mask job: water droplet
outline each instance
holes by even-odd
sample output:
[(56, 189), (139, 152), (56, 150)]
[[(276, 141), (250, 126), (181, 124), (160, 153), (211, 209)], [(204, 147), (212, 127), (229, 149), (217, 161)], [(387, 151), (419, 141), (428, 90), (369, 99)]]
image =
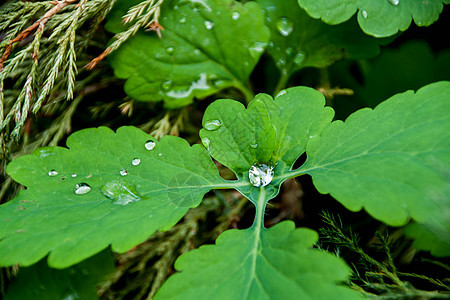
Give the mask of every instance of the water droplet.
[(120, 174), (121, 176), (125, 176), (129, 173), (128, 172), (127, 170), (123, 168), (123, 169), (120, 170)]
[(100, 188), (101, 193), (106, 197), (114, 201), (113, 203), (119, 205), (126, 205), (130, 203), (139, 201), (143, 198), (136, 192), (135, 186), (122, 180), (113, 180), (108, 182)]
[(203, 139), (202, 137), (202, 142), (205, 147), (209, 152), (210, 148), (210, 139), (206, 137), (204, 137)]
[(248, 50), (250, 54), (253, 58), (258, 59), (260, 56), (263, 51), (264, 53), (265, 46), (266, 48), (267, 43), (257, 42), (256, 42), (252, 45), (254, 46), (249, 47)]
[(232, 13), (232, 19), (234, 20), (238, 20), (240, 16), (240, 13), (236, 11)]
[(147, 150), (151, 150), (155, 148), (156, 144), (154, 141), (150, 140), (149, 140), (145, 143), (145, 147)]
[(288, 18), (284, 17), (282, 17), (277, 20), (276, 25), (277, 29), (281, 35), (286, 37), (290, 35), (292, 32), (294, 28), (294, 25), (293, 21)]
[(299, 65), (305, 60), (306, 54), (303, 50), (299, 51), (296, 55), (294, 59), (295, 64)]
[(286, 94), (288, 92), (286, 90), (282, 90), (274, 97), (277, 98)]
[(269, 164), (259, 163), (255, 163), (257, 164), (252, 165), (250, 169), (249, 170), (249, 179), (253, 186), (258, 187), (262, 187), (266, 186), (272, 181), (274, 174), (274, 166), (273, 166)]
[(168, 80), (161, 83), (161, 88), (165, 91), (169, 90), (172, 86), (172, 80)]
[(399, 0), (388, 0), (388, 2), (392, 5), (396, 6), (399, 5)]
[(182, 24), (186, 23), (186, 18), (184, 17), (182, 18), (178, 21)]
[(203, 127), (207, 130), (211, 131), (215, 131), (215, 130), (219, 129), (222, 124), (220, 120), (216, 119), (212, 119), (214, 120), (210, 120), (206, 121)]
[(77, 177), (77, 174), (73, 173), (74, 174), (71, 174), (72, 179), (73, 178)]
[(193, 51), (195, 55), (200, 55), (201, 53), (202, 52), (198, 49), (196, 49)]
[(91, 191), (91, 187), (88, 184), (84, 183), (80, 183), (75, 185), (75, 189), (74, 193), (78, 195), (83, 195), (89, 193)]
[(367, 11), (366, 10), (362, 10), (362, 12), (361, 13), (364, 19), (367, 19), (368, 15)]
[(138, 158), (134, 158), (132, 161), (132, 165), (134, 166), (138, 166), (141, 162), (142, 161)]
[(250, 146), (252, 147), (250, 148), (256, 149), (258, 146), (258, 144), (254, 143), (256, 144), (251, 144)]
[(286, 55), (289, 56), (292, 54), (293, 50), (291, 47), (288, 47), (286, 50)]
[(214, 26), (215, 24), (211, 21), (207, 20), (204, 22), (206, 29), (211, 30)]
[(162, 153), (159, 153), (158, 156), (162, 156)]
[(172, 54), (174, 51), (174, 47), (168, 47), (167, 46), (166, 51), (168, 54)]
[(59, 174), (56, 170), (52, 169), (52, 170), (48, 172), (48, 176), (53, 177)]
[(189, 88), (184, 90), (172, 90), (166, 93), (167, 96), (180, 99), (181, 98), (186, 98), (195, 90), (207, 90), (211, 87), (208, 83), (208, 77), (206, 73), (202, 73), (201, 72), (200, 77), (197, 81), (192, 82)]

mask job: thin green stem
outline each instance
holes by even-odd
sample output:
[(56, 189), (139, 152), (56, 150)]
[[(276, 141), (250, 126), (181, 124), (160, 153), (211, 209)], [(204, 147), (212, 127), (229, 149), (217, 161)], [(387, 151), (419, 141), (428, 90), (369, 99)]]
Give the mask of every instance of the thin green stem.
[(264, 187), (260, 187), (260, 192), (258, 196), (258, 199), (255, 206), (256, 206), (255, 219), (253, 224), (252, 227), (254, 227), (257, 232), (258, 236), (259, 236), (261, 229), (264, 228), (264, 214), (266, 203), (266, 191)]
[(250, 89), (250, 88), (245, 85), (241, 82), (237, 80), (235, 81), (234, 82), (234, 87), (238, 89), (243, 95), (246, 101), (246, 103), (250, 103), (254, 98), (254, 94)]
[(273, 94), (274, 96), (278, 94), (282, 89), (286, 88), (287, 83), (289, 79), (289, 74), (284, 72), (282, 72), (282, 74), (276, 86)]

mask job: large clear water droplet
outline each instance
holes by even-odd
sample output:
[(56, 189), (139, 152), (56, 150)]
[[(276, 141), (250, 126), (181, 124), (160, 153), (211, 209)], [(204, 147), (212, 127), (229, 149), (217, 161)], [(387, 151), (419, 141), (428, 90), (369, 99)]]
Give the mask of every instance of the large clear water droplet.
[(78, 183), (80, 184), (76, 184), (75, 187), (74, 193), (78, 195), (83, 195), (89, 193), (91, 191), (91, 187), (86, 183)]
[(123, 168), (123, 169), (120, 170), (120, 174), (121, 176), (125, 176), (129, 173), (128, 172), (127, 170)]
[(53, 177), (59, 174), (56, 170), (53, 169), (48, 172), (48, 176)]
[(250, 169), (249, 170), (249, 179), (253, 186), (258, 187), (262, 187), (266, 186), (272, 181), (274, 174), (274, 168), (272, 165), (263, 163), (257, 163), (253, 165), (252, 165)]
[(122, 180), (112, 180), (103, 185), (100, 190), (103, 195), (109, 199), (113, 200), (113, 203), (119, 205), (126, 205), (130, 203), (140, 201), (142, 198), (137, 192), (134, 185)]
[(145, 143), (145, 147), (147, 150), (151, 150), (155, 148), (156, 144), (154, 141), (150, 140), (149, 140)]
[(361, 13), (364, 19), (367, 19), (368, 15), (367, 11), (366, 10), (362, 10), (362, 12)]
[(138, 166), (141, 162), (142, 161), (138, 158), (134, 158), (132, 161), (132, 165), (134, 166)]
[(220, 128), (222, 124), (220, 120), (216, 119), (212, 119), (214, 120), (209, 120), (205, 122), (204, 127), (205, 129), (210, 131), (214, 131)]
[(293, 21), (286, 17), (280, 17), (276, 22), (276, 27), (279, 33), (283, 36), (289, 36), (292, 32), (294, 28), (294, 24)]
[(215, 24), (211, 21), (207, 20), (204, 22), (206, 29), (211, 30), (214, 26)]
[(240, 16), (240, 13), (236, 11), (232, 13), (232, 19), (234, 20), (238, 20)]
[(399, 5), (399, 0), (388, 0), (388, 2), (392, 5), (396, 6)]
[(301, 51), (303, 50), (299, 51), (296, 55), (294, 59), (295, 64), (300, 65), (305, 59), (306, 55), (305, 51)]

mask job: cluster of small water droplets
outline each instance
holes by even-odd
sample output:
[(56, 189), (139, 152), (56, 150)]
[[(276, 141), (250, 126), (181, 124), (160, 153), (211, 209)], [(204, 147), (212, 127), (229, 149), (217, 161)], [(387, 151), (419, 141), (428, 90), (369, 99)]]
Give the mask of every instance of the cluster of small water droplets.
[(253, 165), (252, 165), (250, 169), (249, 170), (249, 179), (253, 186), (258, 187), (263, 187), (268, 185), (272, 181), (274, 174), (274, 166), (273, 166), (269, 164), (261, 163), (257, 163)]
[(89, 193), (91, 191), (91, 187), (86, 183), (78, 183), (80, 184), (76, 184), (75, 187), (74, 193), (78, 195), (83, 195)]
[(217, 119), (212, 119), (214, 120), (209, 120), (205, 122), (204, 127), (205, 129), (209, 131), (213, 131), (218, 130), (221, 126), (222, 125), (221, 121)]
[(141, 162), (142, 161), (138, 158), (134, 158), (131, 163), (132, 163), (133, 166), (138, 166)]
[(286, 37), (290, 35), (292, 32), (294, 28), (294, 24), (293, 21), (286, 17), (280, 17), (276, 22), (276, 27), (278, 31), (281, 35)]
[(148, 140), (145, 144), (145, 148), (148, 150), (153, 150), (155, 148), (156, 144), (154, 141), (150, 140)]
[(58, 171), (57, 171), (53, 169), (48, 172), (48, 176), (53, 177), (59, 174)]
[(204, 22), (206, 29), (211, 30), (214, 26), (215, 24), (211, 21), (207, 20)]

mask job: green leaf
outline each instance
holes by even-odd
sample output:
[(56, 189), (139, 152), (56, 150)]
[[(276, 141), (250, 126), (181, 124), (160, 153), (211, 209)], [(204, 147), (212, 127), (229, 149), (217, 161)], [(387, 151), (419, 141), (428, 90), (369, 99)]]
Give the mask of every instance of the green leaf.
[(133, 127), (120, 127), (116, 133), (104, 127), (95, 129), (86, 129), (73, 134), (67, 140), (68, 148), (52, 147), (38, 149), (33, 154), (20, 157), (8, 165), (7, 172), (18, 182), (28, 187), (13, 200), (0, 207), (0, 265), (12, 265), (17, 263), (26, 266), (34, 263), (49, 253), (48, 262), (51, 267), (62, 268), (78, 262), (98, 252), (111, 244), (113, 251), (123, 252), (143, 241), (156, 230), (166, 230), (178, 222), (189, 208), (198, 206), (206, 192), (224, 183), (206, 150), (200, 145), (190, 146), (185, 140), (167, 135), (158, 142), (142, 131)]
[(120, 49), (111, 55), (110, 61), (116, 76), (126, 79), (125, 90), (129, 96), (142, 101), (157, 101), (164, 100), (167, 107), (179, 107), (190, 103), (194, 97), (203, 98), (213, 94), (222, 89), (232, 87), (239, 89), (250, 100), (252, 96), (247, 84), (250, 75), (266, 46), (270, 35), (268, 28), (264, 25), (263, 12), (256, 2), (249, 2), (244, 5), (238, 2), (230, 0), (176, 1), (164, 1), (160, 22), (164, 29), (161, 40), (154, 33), (140, 32), (134, 37), (122, 45)]
[(371, 1), (361, 0), (329, 0), (325, 1), (309, 0), (298, 0), (300, 6), (306, 10), (308, 14), (315, 18), (320, 18), (325, 22), (332, 25), (339, 24), (349, 19), (358, 11), (358, 22), (364, 32), (375, 37), (384, 37), (393, 35), (399, 31), (405, 31), (410, 25), (413, 18), (417, 26), (429, 26), (437, 20), (443, 8), (443, 3), (448, 4), (448, 0), (409, 1), (407, 0), (375, 0)]
[(363, 299), (359, 294), (338, 284), (348, 279), (351, 271), (340, 258), (311, 248), (317, 240), (317, 235), (314, 231), (307, 229), (295, 229), (294, 223), (290, 221), (284, 221), (267, 230), (255, 227), (245, 230), (229, 230), (223, 233), (217, 240), (215, 245), (203, 246), (184, 255), (176, 261), (175, 266), (180, 272), (169, 278), (156, 295), (155, 299), (308, 299)]
[(271, 29), (271, 42), (268, 47), (268, 52), (272, 56), (283, 75), (290, 75), (294, 72), (302, 68), (309, 67), (325, 67), (342, 58), (354, 58), (371, 57), (376, 55), (380, 52), (379, 45), (388, 41), (373, 38), (365, 35), (353, 21), (337, 26), (331, 26), (312, 18), (302, 9), (298, 5), (297, 0), (286, 0), (282, 1), (270, 0), (258, 0), (262, 7), (266, 13), (266, 25)]
[(449, 235), (450, 223), (448, 217), (450, 210), (448, 194), (450, 190), (450, 118), (448, 113), (450, 109), (450, 82), (439, 82), (424, 87), (416, 92), (410, 91), (396, 95), (379, 105), (374, 109), (362, 109), (351, 115), (345, 122), (335, 121), (326, 128), (319, 137), (311, 139), (307, 146), (307, 162), (293, 173), (297, 174), (306, 173), (311, 175), (315, 186), (322, 193), (329, 193), (350, 210), (357, 211), (363, 207), (374, 217), (390, 225), (397, 226), (405, 224), (410, 216), (421, 223), (427, 223), (428, 228), (436, 230), (435, 233)]
[(432, 255), (439, 257), (450, 256), (450, 239), (448, 239), (448, 234), (440, 235), (436, 235), (433, 231), (429, 230), (426, 226), (416, 223), (408, 225), (405, 229), (405, 234), (410, 237), (415, 239), (413, 246), (417, 249), (421, 250), (430, 251)]
[[(275, 166), (275, 174), (281, 175), (289, 171), (297, 158), (305, 151), (307, 143), (310, 137), (320, 134), (323, 128), (330, 123), (333, 117), (333, 109), (324, 107), (325, 103), (323, 95), (309, 87), (297, 87), (284, 90), (275, 100), (267, 94), (260, 94), (249, 104), (247, 109), (241, 104), (232, 100), (216, 100), (206, 109), (203, 119), (203, 128), (200, 133), (203, 143), (215, 159), (235, 172), (241, 182), (233, 186), (253, 201), (259, 193), (259, 189), (252, 186), (248, 178), (248, 172), (251, 166), (256, 163), (268, 163)], [(267, 188), (268, 200), (276, 196), (283, 180), (275, 180)]]
[(51, 300), (70, 299), (98, 299), (96, 291), (96, 285), (107, 279), (114, 271), (115, 267), (113, 258), (109, 251), (104, 251), (78, 264), (66, 269), (60, 270), (53, 269), (48, 267), (47, 263), (43, 260), (33, 266), (20, 268), (18, 276), (8, 288), (4, 297), (5, 300), (41, 299)]

